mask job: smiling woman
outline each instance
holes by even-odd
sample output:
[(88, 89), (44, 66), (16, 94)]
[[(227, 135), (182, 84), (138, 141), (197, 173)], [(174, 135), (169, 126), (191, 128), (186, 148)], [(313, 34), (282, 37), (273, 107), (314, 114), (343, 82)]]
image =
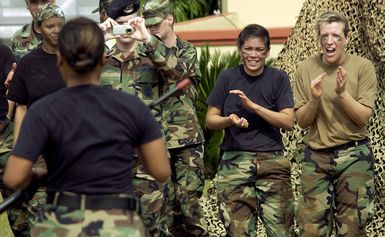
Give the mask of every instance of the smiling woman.
[(224, 151), (218, 168), (217, 181), (219, 208), (220, 217), (226, 229), (227, 236), (236, 236), (253, 235), (256, 229), (255, 222), (258, 216), (265, 223), (268, 236), (291, 236), (293, 224), (293, 210), (289, 162), (283, 155), (283, 145), (281, 137), (280, 128), (291, 129), (294, 123), (293, 98), (288, 76), (285, 72), (264, 64), (270, 48), (270, 39), (268, 31), (262, 26), (255, 24), (247, 25), (240, 33), (237, 42), (238, 50), (244, 64), (222, 71), (216, 83), (207, 100), (208, 106), (206, 117), (206, 127), (215, 130), (225, 130), (225, 135), (220, 148)]
[[(64, 82), (57, 67), (56, 54), (58, 42), (58, 35), (61, 28), (64, 23), (65, 19), (63, 11), (56, 5), (52, 4), (46, 4), (40, 8), (36, 15), (36, 19), (38, 27), (41, 32), (42, 40), (42, 46), (31, 51), (21, 58), (19, 62), (10, 87), (8, 93), (8, 99), (17, 104), (16, 109), (13, 134), (15, 143), (18, 137), (21, 125), (24, 119), (27, 109), (39, 99), (65, 86)], [(22, 231), (28, 233), (31, 227), (29, 218), (33, 218), (37, 211), (45, 202), (45, 192), (39, 192), (33, 197), (33, 201), (24, 203), (23, 206), (18, 207), (18, 212), (27, 213), (26, 215), (11, 215), (10, 221), (16, 231)], [(16, 223), (26, 223), (22, 225)], [(23, 225), (27, 226), (22, 229)], [(21, 209), (22, 207), (27, 210)]]

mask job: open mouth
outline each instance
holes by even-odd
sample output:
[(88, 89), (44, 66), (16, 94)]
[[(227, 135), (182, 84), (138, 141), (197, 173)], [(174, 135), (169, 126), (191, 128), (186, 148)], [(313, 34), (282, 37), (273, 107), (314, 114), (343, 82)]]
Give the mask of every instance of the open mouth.
[(333, 54), (336, 50), (335, 48), (326, 48), (326, 53), (329, 55)]

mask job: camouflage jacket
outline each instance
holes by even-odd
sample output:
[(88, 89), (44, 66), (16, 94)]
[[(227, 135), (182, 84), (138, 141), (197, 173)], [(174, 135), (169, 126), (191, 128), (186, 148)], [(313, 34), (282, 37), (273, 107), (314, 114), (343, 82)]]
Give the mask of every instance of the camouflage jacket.
[[(131, 55), (126, 58), (118, 50), (115, 44), (107, 53), (106, 65), (105, 65), (100, 78), (101, 85), (113, 88), (131, 94), (138, 96), (145, 104), (149, 105), (155, 99), (159, 98), (161, 92), (161, 88), (164, 84), (163, 78), (159, 71), (154, 66), (147, 56), (137, 48), (132, 55)], [(169, 138), (168, 133), (167, 124), (163, 118), (161, 106), (159, 105), (152, 109), (153, 115), (160, 124), (166, 141)]]
[(33, 49), (37, 47), (41, 42), (41, 35), (37, 34), (33, 29), (33, 21), (32, 23), (25, 25), (14, 34), (11, 40), (11, 49), (18, 61), (22, 56), (23, 56)]
[(175, 46), (168, 48), (156, 37), (152, 36), (149, 43), (143, 44), (142, 49), (151, 60), (156, 67), (160, 70), (165, 80), (165, 85), (162, 89), (162, 93), (167, 91), (176, 86), (176, 83), (185, 78), (189, 78), (191, 82), (190, 86), (182, 93), (176, 96), (171, 97), (161, 104), (171, 137), (167, 144), (168, 148), (175, 148), (182, 147), (194, 144), (199, 144), (204, 142), (203, 132), (200, 126), (195, 108), (195, 104), (198, 94), (198, 87), (200, 80), (200, 74), (197, 59), (197, 53), (195, 47), (189, 43), (178, 38)]

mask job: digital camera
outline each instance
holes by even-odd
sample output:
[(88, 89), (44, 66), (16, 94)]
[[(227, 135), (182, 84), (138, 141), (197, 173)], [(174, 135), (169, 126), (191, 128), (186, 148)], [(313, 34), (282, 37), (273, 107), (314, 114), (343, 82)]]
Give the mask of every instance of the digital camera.
[(114, 25), (112, 31), (113, 35), (117, 35), (132, 34), (134, 30), (133, 29), (131, 25), (125, 24), (123, 25)]

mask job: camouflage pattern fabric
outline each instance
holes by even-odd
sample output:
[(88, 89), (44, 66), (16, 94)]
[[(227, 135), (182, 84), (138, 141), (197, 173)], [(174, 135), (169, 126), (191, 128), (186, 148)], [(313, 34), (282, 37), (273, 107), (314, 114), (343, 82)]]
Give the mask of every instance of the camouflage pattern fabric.
[[(11, 228), (13, 232), (16, 237), (30, 237), (30, 232), (35, 223), (35, 219), (39, 212), (43, 211), (44, 206), (46, 202), (46, 195), (45, 188), (40, 188), (28, 202), (24, 202), (17, 206), (13, 208), (7, 210), (8, 220)], [(0, 136), (0, 140), (5, 134), (5, 143), (9, 146), (2, 146), (2, 150), (6, 147), (7, 152), (1, 154), (0, 159), (1, 163), (0, 172), (1, 177), (0, 188), (3, 196), (6, 198), (14, 192), (5, 187), (2, 181), (3, 174), (9, 155), (10, 150), (11, 152), (13, 141), (13, 136), (11, 136), (13, 129), (13, 123), (11, 123), (5, 131), (5, 133)], [(33, 167), (39, 168), (43, 168), (42, 163), (43, 159), (41, 158), (36, 163)]]
[(168, 48), (156, 37), (152, 35), (150, 42), (143, 45), (142, 50), (146, 53), (153, 63), (161, 72), (165, 80), (165, 86), (161, 88), (163, 93), (175, 87), (177, 82), (186, 78), (190, 78), (191, 84), (183, 93), (171, 97), (162, 103), (163, 115), (167, 122), (170, 135), (170, 139), (166, 142), (169, 149), (182, 147), (196, 144), (200, 144), (204, 142), (203, 132), (199, 124), (196, 111), (195, 104), (198, 94), (198, 85), (200, 81), (200, 74), (197, 62), (197, 53), (195, 48), (189, 43), (178, 38), (177, 39), (176, 47)]
[(171, 155), (172, 175), (172, 188), (168, 193), (176, 195), (169, 198), (165, 215), (169, 216), (167, 222), (167, 227), (171, 233), (175, 233), (179, 231), (190, 236), (205, 236), (207, 233), (207, 229), (198, 200), (202, 193), (204, 183), (203, 146), (204, 139), (203, 132), (199, 124), (196, 111), (195, 104), (198, 94), (198, 86), (200, 82), (200, 74), (197, 61), (197, 53), (195, 47), (189, 43), (178, 38), (176, 40), (176, 45), (170, 48), (166, 47), (157, 37), (152, 36), (149, 42), (142, 45), (142, 50), (161, 72), (165, 80), (165, 85), (162, 89), (162, 93), (174, 88), (179, 81), (186, 78), (190, 78), (191, 84), (183, 92), (166, 100), (161, 104), (163, 112), (162, 116), (166, 119), (170, 137), (167, 141), (167, 146)]
[(181, 236), (177, 233), (184, 233), (184, 236), (203, 236), (207, 236), (207, 228), (206, 223), (203, 217), (203, 212), (201, 207), (199, 204), (199, 199), (202, 195), (204, 184), (204, 177), (203, 173), (204, 169), (203, 158), (203, 144), (177, 149), (169, 150), (171, 157), (172, 177), (171, 175), (172, 184), (169, 191), (169, 197), (167, 201), (167, 206), (164, 215), (167, 216), (167, 226), (165, 229), (169, 232), (173, 233), (174, 236)]
[(118, 209), (104, 210), (77, 210), (79, 209), (71, 210), (64, 206), (55, 207), (50, 204), (46, 205), (44, 213), (39, 218), (37, 223), (31, 232), (31, 235), (35, 237), (56, 237), (91, 236), (119, 236), (142, 237), (150, 236), (146, 233), (142, 222), (138, 214), (131, 211)]
[(294, 235), (294, 209), (293, 196), (290, 179), (290, 162), (283, 156), (283, 152), (260, 152), (226, 151), (222, 156), (218, 170), (218, 181), (217, 186), (218, 190), (219, 214), (229, 237), (249, 236), (256, 236), (256, 228), (257, 218), (259, 217), (263, 223), (268, 237), (285, 237)]
[(142, 13), (145, 20), (145, 24), (146, 26), (150, 26), (155, 25), (163, 21), (167, 15), (167, 14), (172, 13), (172, 5), (169, 0), (150, 0), (152, 1), (148, 1), (143, 5), (142, 9)]
[[(107, 53), (107, 61), (100, 79), (101, 85), (125, 92), (139, 97), (145, 104), (149, 105), (154, 100), (160, 97), (161, 89), (164, 83), (160, 72), (155, 68), (150, 60), (142, 53), (138, 50), (135, 50), (134, 54), (126, 58), (117, 49), (115, 44)], [(161, 124), (165, 139), (168, 139), (167, 130), (167, 124), (162, 115), (162, 107), (159, 105), (152, 109), (152, 112), (157, 121)]]
[[(302, 162), (302, 171), (300, 193), (297, 213), (300, 230), (300, 236), (329, 236), (335, 226), (335, 236), (366, 236), (366, 227), (373, 216), (375, 186), (374, 185), (374, 160), (371, 148), (364, 143), (363, 145), (355, 146), (342, 150), (336, 150), (329, 152), (325, 152), (313, 150), (307, 147), (305, 150), (304, 160)], [(331, 213), (333, 208), (335, 215)]]
[[(113, 88), (131, 94), (138, 96), (144, 103), (148, 105), (160, 96), (161, 88), (163, 85), (163, 78), (158, 70), (154, 67), (152, 63), (144, 54), (137, 50), (130, 56), (126, 58), (118, 51), (115, 45), (107, 54), (107, 62), (100, 77), (101, 85)], [(165, 220), (165, 217), (161, 215), (164, 201), (167, 200), (167, 193), (166, 184), (157, 183), (153, 177), (146, 171), (138, 159), (135, 170), (133, 180), (133, 186), (136, 194), (139, 198), (142, 206), (141, 216), (145, 225), (150, 232), (152, 236), (160, 236), (161, 232), (160, 227)], [(167, 140), (168, 136), (167, 124), (162, 115), (162, 110), (160, 104), (151, 110), (155, 118), (161, 125), (164, 138)]]
[(159, 183), (155, 181), (153, 177), (149, 175), (147, 171), (145, 171), (143, 165), (140, 163), (136, 171), (135, 175), (133, 179), (133, 185), (136, 195), (139, 199), (141, 204), (141, 212), (140, 216), (148, 231), (152, 237), (157, 237), (162, 236), (166, 232), (164, 226), (166, 222), (167, 218), (165, 215), (162, 215), (165, 211), (167, 201), (169, 192), (170, 180), (168, 180), (164, 183)]
[(29, 237), (32, 228), (36, 222), (36, 216), (43, 211), (46, 200), (46, 192), (39, 191), (35, 193), (35, 194), (29, 202), (24, 202), (15, 208), (9, 209), (8, 212), (8, 217), (10, 224), (15, 236), (20, 237)]
[(36, 33), (33, 29), (33, 24), (35, 23), (31, 23), (24, 26), (14, 34), (11, 40), (11, 49), (17, 59), (18, 60), (30, 51), (35, 48), (40, 44), (42, 39), (40, 34)]
[(9, 154), (12, 149), (13, 143), (13, 123), (8, 120), (8, 121), (5, 128), (1, 134), (0, 132), (0, 165), (1, 177), (2, 179), (3, 170), (5, 167), (6, 166)]
[(47, 4), (41, 5), (39, 9), (36, 14), (36, 22), (39, 23), (40, 23), (47, 20), (51, 18), (60, 18), (64, 20), (65, 20), (65, 16), (64, 13), (60, 7), (54, 4), (48, 3)]

